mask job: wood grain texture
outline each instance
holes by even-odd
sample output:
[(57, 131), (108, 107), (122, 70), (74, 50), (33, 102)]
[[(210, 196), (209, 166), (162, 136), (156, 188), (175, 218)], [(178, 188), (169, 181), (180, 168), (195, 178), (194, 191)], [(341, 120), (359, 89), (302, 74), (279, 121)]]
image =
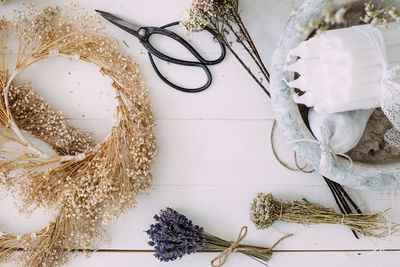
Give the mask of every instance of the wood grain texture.
[[(220, 65), (210, 67), (214, 77), (213, 87), (202, 93), (194, 95), (180, 93), (164, 85), (153, 72), (144, 49), (135, 38), (107, 24), (107, 30), (120, 41), (122, 49), (131, 54), (140, 66), (151, 96), (154, 114), (157, 121), (158, 155), (153, 168), (154, 186), (149, 194), (139, 197), (136, 211), (127, 213), (107, 227), (112, 238), (111, 245), (101, 244), (101, 252), (93, 253), (89, 259), (79, 253), (67, 266), (194, 266), (207, 266), (216, 253), (199, 253), (169, 264), (162, 264), (154, 259), (145, 233), (155, 213), (168, 206), (176, 208), (212, 233), (229, 240), (236, 238), (241, 226), (248, 225), (249, 231), (244, 243), (269, 246), (286, 233), (296, 234), (278, 245), (269, 267), (314, 267), (321, 266), (328, 267), (347, 266), (352, 267), (397, 266), (400, 259), (400, 239), (394, 236), (385, 241), (362, 237), (356, 241), (351, 231), (339, 225), (306, 226), (282, 223), (277, 223), (270, 229), (263, 231), (256, 230), (249, 220), (249, 204), (257, 192), (270, 192), (285, 200), (306, 198), (330, 207), (336, 206), (329, 190), (319, 175), (290, 171), (282, 167), (275, 159), (272, 153), (269, 138), (273, 120), (269, 101), (230, 54)], [(33, 66), (19, 76), (19, 82), (31, 82), (33, 87), (56, 109), (64, 112), (74, 126), (92, 132), (98, 141), (106, 136), (111, 126), (113, 104), (109, 81), (100, 75), (95, 67), (81, 62), (62, 59), (51, 59)], [(291, 9), (291, 0), (274, 1), (253, 0), (241, 2), (242, 15), (267, 65), (280, 32), (286, 22)], [(81, 4), (91, 12), (95, 8), (110, 11), (144, 25), (161, 25), (184, 18), (189, 4), (187, 0), (162, 1), (158, 0), (141, 1), (137, 0), (82, 0)], [(17, 213), (11, 198), (0, 200), (0, 229), (21, 233), (40, 228), (52, 218), (43, 211), (28, 217)], [(363, 211), (377, 212), (390, 208), (387, 215), (400, 222), (399, 196), (397, 191), (383, 193), (355, 190), (347, 190)], [(173, 78), (186, 83), (200, 83), (203, 78), (201, 73), (158, 62), (160, 68)], [(191, 36), (196, 47), (208, 58), (216, 57), (215, 45), (205, 34)], [(275, 140), (277, 149), (284, 160), (293, 166), (293, 152), (278, 132)], [(224, 266), (260, 266), (260, 264), (242, 255), (234, 254)], [(177, 46), (160, 38), (159, 43), (167, 50), (184, 58), (189, 56)], [(0, 16), (16, 8), (22, 8), (25, 1), (8, 0), (7, 4), (0, 6)], [(65, 4), (60, 0), (40, 0), (38, 5)], [(1, 266), (14, 266), (10, 263)]]

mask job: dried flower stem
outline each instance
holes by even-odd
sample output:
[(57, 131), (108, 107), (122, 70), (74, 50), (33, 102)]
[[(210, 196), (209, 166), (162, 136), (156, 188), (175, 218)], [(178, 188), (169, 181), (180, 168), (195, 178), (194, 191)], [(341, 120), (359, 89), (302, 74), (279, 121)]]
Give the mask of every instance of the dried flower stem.
[(257, 65), (260, 69), (263, 74), (266, 78), (268, 84), (270, 80), (270, 76), (268, 71), (263, 63), (263, 62), (253, 41), (250, 34), (249, 33), (242, 20), (240, 15), (238, 13), (237, 8), (230, 10), (235, 14), (232, 14), (233, 17), (237, 24), (245, 35), (246, 39), (245, 39), (248, 43), (250, 45), (252, 54), (257, 58), (253, 59)]
[(284, 202), (275, 198), (272, 194), (268, 194), (258, 193), (251, 206), (250, 213), (251, 220), (258, 229), (264, 229), (270, 226), (277, 220), (294, 223), (298, 223), (307, 225), (312, 224), (333, 224), (344, 225), (357, 232), (369, 237), (384, 238), (400, 231), (400, 225), (396, 223), (392, 223), (389, 218), (384, 212), (369, 214), (342, 214), (335, 212), (332, 208), (327, 208), (319, 204), (311, 203), (304, 199), (302, 202), (298, 201), (290, 201)]
[(251, 37), (242, 20), (238, 11), (238, 1), (230, 0), (194, 0), (192, 3), (192, 8), (189, 12), (189, 19), (182, 23), (189, 31), (203, 29), (207, 25), (218, 34), (217, 38), (228, 48), (228, 50), (232, 53), (242, 66), (268, 96), (270, 96), (268, 91), (262, 83), (262, 80), (258, 79), (252, 70), (240, 57), (234, 50), (232, 42), (229, 41), (228, 35), (231, 33), (236, 37), (235, 41), (240, 44), (256, 65), (265, 80), (269, 83), (269, 73), (262, 60)]
[(161, 211), (159, 215), (155, 215), (156, 224), (152, 224), (146, 232), (151, 240), (148, 244), (156, 248), (155, 257), (164, 262), (172, 261), (180, 258), (185, 255), (194, 253), (200, 251), (213, 251), (221, 253), (211, 261), (211, 265), (215, 267), (220, 267), (226, 262), (231, 253), (238, 252), (246, 255), (264, 264), (272, 257), (272, 250), (279, 242), (292, 235), (287, 235), (279, 240), (270, 248), (247, 245), (240, 244), (247, 234), (247, 227), (243, 226), (236, 241), (228, 242), (204, 231), (202, 227), (195, 225), (185, 216), (170, 208)]

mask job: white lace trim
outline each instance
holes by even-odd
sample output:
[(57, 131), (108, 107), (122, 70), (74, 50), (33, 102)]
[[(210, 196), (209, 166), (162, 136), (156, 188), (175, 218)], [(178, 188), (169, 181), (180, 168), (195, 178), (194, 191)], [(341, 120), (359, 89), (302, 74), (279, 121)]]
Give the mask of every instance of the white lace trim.
[(394, 80), (400, 70), (400, 64), (396, 64), (389, 69), (387, 60), (386, 45), (382, 33), (378, 28), (370, 25), (362, 25), (360, 26), (355, 26), (354, 28), (365, 34), (370, 41), (375, 54), (382, 67), (381, 93), (380, 102), (381, 109), (392, 124), (393, 128), (387, 131), (384, 137), (385, 141), (394, 146), (400, 149), (400, 84), (395, 81)]

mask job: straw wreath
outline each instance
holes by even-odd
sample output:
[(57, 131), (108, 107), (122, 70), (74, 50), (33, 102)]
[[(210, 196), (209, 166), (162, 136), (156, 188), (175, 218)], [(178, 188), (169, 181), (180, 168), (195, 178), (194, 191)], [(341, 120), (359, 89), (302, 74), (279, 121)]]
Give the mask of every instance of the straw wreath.
[[(20, 209), (25, 212), (35, 206), (59, 211), (56, 220), (38, 232), (19, 235), (0, 232), (0, 261), (9, 259), (14, 251), (24, 250), (19, 259), (23, 266), (50, 266), (64, 264), (74, 249), (90, 249), (96, 247), (95, 241), (104, 238), (102, 224), (111, 221), (122, 213), (134, 208), (136, 204), (135, 197), (147, 191), (153, 182), (150, 167), (156, 152), (156, 141), (153, 132), (155, 124), (151, 111), (150, 102), (137, 66), (130, 57), (120, 52), (118, 44), (114, 39), (106, 35), (97, 17), (89, 15), (75, 4), (63, 9), (50, 7), (40, 10), (31, 5), (24, 11), (19, 11), (10, 19), (0, 18), (0, 88), (3, 88), (0, 93), (0, 185), (16, 195), (22, 203)], [(97, 65), (101, 73), (111, 78), (116, 101), (115, 119), (110, 133), (102, 142), (95, 144), (88, 133), (79, 131), (68, 125), (67, 121), (50, 107), (29, 85), (17, 85), (15, 79), (18, 74), (33, 64), (47, 58), (61, 56), (80, 60)], [(31, 135), (44, 141), (54, 149), (55, 154), (49, 154), (42, 151), (29, 140), (27, 132)]]
[(395, 233), (399, 232), (400, 228), (399, 224), (391, 222), (390, 218), (383, 212), (367, 214), (340, 214), (336, 212), (331, 208), (327, 208), (319, 204), (311, 203), (304, 199), (301, 201), (289, 201), (285, 202), (277, 199), (270, 193), (268, 194), (258, 193), (251, 204), (250, 213), (250, 219), (258, 229), (264, 229), (270, 227), (275, 221), (283, 221), (291, 223), (297, 223), (306, 225), (315, 224), (334, 224), (343, 225), (355, 231), (370, 237), (383, 238)]

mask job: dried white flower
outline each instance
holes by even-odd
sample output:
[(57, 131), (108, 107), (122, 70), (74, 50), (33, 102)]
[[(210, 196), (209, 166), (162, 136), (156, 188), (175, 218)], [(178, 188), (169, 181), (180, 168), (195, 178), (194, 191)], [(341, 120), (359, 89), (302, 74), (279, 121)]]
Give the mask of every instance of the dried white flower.
[[(0, 101), (0, 148), (3, 152), (0, 162), (0, 186), (10, 190), (20, 190), (21, 211), (33, 206), (60, 210), (55, 221), (36, 233), (21, 235), (6, 234), (7, 239), (2, 241), (3, 246), (9, 248), (11, 252), (22, 244), (26, 252), (21, 254), (20, 260), (24, 266), (57, 266), (66, 262), (73, 248), (81, 247), (88, 248), (96, 247), (92, 240), (103, 238), (102, 220), (116, 217), (136, 206), (136, 196), (146, 192), (152, 186), (151, 163), (156, 154), (156, 141), (153, 131), (155, 124), (151, 109), (150, 101), (137, 65), (126, 55), (120, 52), (117, 41), (105, 34), (97, 16), (91, 16), (81, 10), (77, 4), (73, 4), (68, 8), (62, 10), (58, 8), (46, 8), (40, 11), (33, 6), (29, 6), (23, 11), (17, 11), (12, 19), (0, 18), (0, 27), (2, 31), (0, 42), (11, 44), (10, 40), (19, 40), (18, 54), (16, 60), (7, 49), (0, 50), (0, 55), (9, 65), (4, 64), (0, 66), (0, 74), (17, 73), (38, 61), (53, 56), (66, 56), (76, 59), (80, 58), (98, 65), (102, 74), (113, 78), (112, 88), (119, 92), (118, 119), (121, 122), (113, 127), (108, 137), (96, 146), (88, 134), (70, 126), (61, 114), (56, 112), (29, 86), (18, 86), (12, 83), (12, 79), (5, 74), (0, 81), (0, 88), (4, 88), (0, 95), (1, 99), (9, 88), (7, 101)], [(12, 133), (9, 123), (13, 121), (18, 129), (25, 130), (52, 146), (59, 155), (45, 157), (33, 150), (33, 146), (26, 144), (23, 136)], [(6, 149), (10, 142), (22, 148)], [(60, 162), (65, 156), (71, 156), (67, 162)]]
[(340, 8), (340, 9), (336, 11), (334, 17), (335, 21), (337, 24), (344, 23), (346, 22), (344, 17), (347, 11), (348, 10), (344, 8)]

